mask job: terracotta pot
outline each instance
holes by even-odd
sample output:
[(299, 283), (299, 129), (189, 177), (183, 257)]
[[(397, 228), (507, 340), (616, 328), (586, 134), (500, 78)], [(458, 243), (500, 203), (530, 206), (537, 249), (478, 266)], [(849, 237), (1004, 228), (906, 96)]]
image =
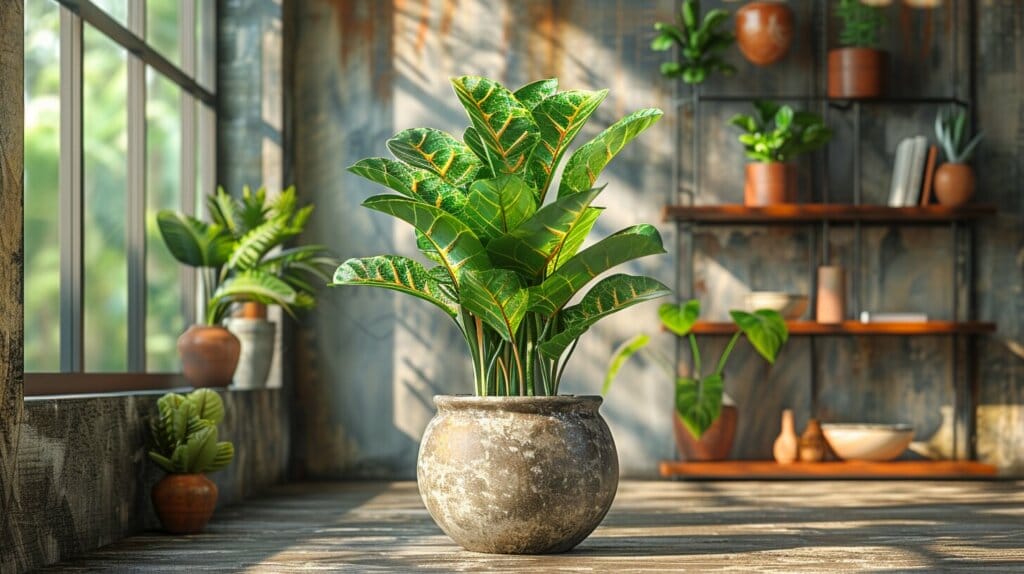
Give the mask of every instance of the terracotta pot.
[(756, 162), (746, 164), (746, 178), (744, 190), (744, 205), (749, 206), (767, 206), (794, 202), (796, 197), (797, 179), (796, 167), (792, 164), (777, 162), (762, 163)]
[(934, 177), (934, 191), (939, 203), (944, 206), (955, 207), (966, 204), (973, 196), (975, 189), (975, 176), (971, 166), (964, 163), (944, 163), (937, 170)]
[(793, 32), (793, 17), (790, 8), (785, 4), (774, 2), (761, 1), (747, 3), (736, 12), (736, 38), (740, 50), (749, 61), (760, 66), (766, 66), (778, 61), (784, 57), (791, 44)]
[(177, 347), (182, 363), (184, 376), (193, 387), (225, 387), (231, 384), (233, 375), (240, 355), (240, 341), (224, 327), (197, 324), (190, 327), (178, 338)]
[(674, 432), (678, 451), (681, 458), (686, 461), (708, 461), (723, 460), (727, 458), (733, 445), (738, 419), (738, 410), (735, 406), (723, 405), (719, 416), (698, 440), (686, 428), (674, 410), (672, 416), (674, 424)]
[(882, 95), (885, 75), (886, 52), (868, 48), (855, 47), (830, 50), (828, 58), (828, 94), (829, 98), (846, 99), (872, 98)]
[(566, 552), (584, 540), (603, 519), (615, 496), (618, 483), (618, 458), (611, 432), (598, 411), (602, 398), (594, 396), (512, 397), (437, 396), (434, 401), (438, 411), (425, 430), (418, 457), (417, 472), (419, 491), (428, 511), (438, 525), (455, 542), (470, 551), (509, 554), (536, 554)]
[(254, 302), (243, 302), (238, 308), (234, 315), (235, 318), (256, 319), (267, 319), (267, 305), (262, 303)]
[(202, 474), (168, 474), (153, 487), (151, 494), (152, 501), (157, 514), (166, 531), (175, 534), (188, 534), (202, 531), (210, 520), (216, 505), (218, 490), (215, 484)]

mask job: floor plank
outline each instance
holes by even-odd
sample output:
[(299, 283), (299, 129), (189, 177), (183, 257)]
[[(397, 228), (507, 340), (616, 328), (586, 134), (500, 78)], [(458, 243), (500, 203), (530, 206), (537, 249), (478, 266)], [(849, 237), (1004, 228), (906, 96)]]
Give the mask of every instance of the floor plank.
[(573, 552), (557, 556), (516, 557), (475, 554), (457, 549), (433, 523), (420, 502), (414, 483), (323, 483), (283, 485), (266, 496), (219, 512), (206, 533), (182, 538), (148, 532), (51, 567), (43, 572), (409, 572), (413, 571), (596, 572), (744, 572), (943, 571), (988, 572), (1024, 571), (1024, 482), (663, 482), (624, 482), (611, 512), (599, 529)]

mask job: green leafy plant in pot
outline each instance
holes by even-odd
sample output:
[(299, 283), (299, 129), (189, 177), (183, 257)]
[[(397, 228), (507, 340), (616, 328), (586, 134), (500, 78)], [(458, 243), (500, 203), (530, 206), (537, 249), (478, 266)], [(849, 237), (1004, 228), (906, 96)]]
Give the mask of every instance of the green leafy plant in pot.
[(797, 184), (796, 166), (790, 163), (797, 156), (822, 147), (831, 139), (832, 131), (824, 123), (820, 115), (811, 112), (795, 111), (789, 106), (763, 100), (754, 102), (756, 115), (737, 114), (730, 119), (730, 123), (743, 131), (738, 139), (744, 146), (747, 157), (752, 161), (747, 164), (744, 191), (744, 204), (748, 206), (762, 206), (793, 202), (796, 198)]
[(204, 475), (228, 467), (234, 456), (234, 448), (231, 442), (218, 440), (217, 426), (225, 416), (223, 402), (216, 392), (209, 389), (198, 389), (187, 395), (167, 393), (157, 401), (158, 415), (151, 423), (152, 448), (148, 453), (149, 458), (167, 473), (152, 489), (151, 497), (158, 516), (167, 531), (176, 534), (184, 534), (202, 531), (213, 514), (218, 494), (217, 486)]
[(664, 327), (678, 337), (686, 338), (692, 361), (688, 376), (679, 376), (673, 362), (648, 346), (651, 339), (647, 334), (638, 335), (624, 342), (613, 355), (609, 364), (602, 393), (607, 394), (619, 371), (631, 356), (639, 352), (649, 355), (666, 371), (667, 376), (675, 382), (675, 408), (673, 417), (677, 447), (683, 460), (720, 460), (726, 458), (731, 449), (737, 423), (737, 409), (731, 405), (723, 405), (724, 369), (730, 355), (741, 338), (746, 338), (756, 352), (773, 365), (782, 347), (788, 339), (788, 331), (784, 320), (777, 311), (765, 309), (749, 312), (734, 310), (729, 313), (737, 327), (710, 373), (706, 374), (697, 340), (692, 330), (700, 315), (700, 304), (698, 300), (692, 300), (679, 304), (663, 304), (659, 309), (659, 316)]
[(835, 13), (843, 25), (839, 34), (840, 48), (830, 50), (828, 56), (828, 97), (839, 99), (858, 99), (878, 97), (883, 93), (887, 58), (885, 52), (879, 49), (879, 33), (885, 20), (883, 9), (876, 6), (870, 6), (858, 0), (839, 0), (835, 5)]
[(952, 207), (958, 207), (968, 202), (973, 196), (975, 189), (975, 174), (969, 162), (976, 148), (985, 134), (979, 133), (972, 138), (968, 138), (966, 130), (967, 118), (967, 109), (950, 106), (940, 110), (936, 117), (935, 128), (936, 136), (946, 158), (946, 162), (939, 166), (935, 173), (934, 186), (936, 196), (940, 204)]
[(656, 22), (654, 26), (657, 34), (650, 44), (653, 51), (669, 51), (673, 46), (678, 46), (677, 61), (661, 63), (660, 71), (666, 78), (681, 78), (686, 84), (702, 84), (714, 71), (727, 76), (735, 74), (736, 68), (722, 58), (721, 52), (734, 43), (735, 37), (730, 33), (719, 29), (728, 20), (729, 12), (721, 9), (711, 10), (700, 19), (700, 2), (696, 0), (684, 0), (681, 4), (676, 23)]
[(487, 78), (467, 76), (450, 80), (471, 121), (461, 140), (435, 128), (404, 129), (386, 143), (396, 160), (375, 157), (357, 162), (349, 170), (398, 193), (368, 198), (362, 205), (412, 225), (429, 266), (397, 254), (347, 260), (335, 272), (334, 285), (379, 287), (399, 291), (429, 302), (450, 318), (466, 341), (475, 379), (474, 397), (436, 396), (438, 412), (424, 433), (418, 461), (418, 483), (427, 509), (445, 532), (466, 549), (496, 553), (540, 553), (566, 551), (584, 539), (602, 519), (616, 492), (617, 458), (612, 437), (598, 411), (600, 397), (558, 396), (560, 380), (579, 337), (602, 318), (631, 306), (670, 293), (662, 283), (645, 276), (610, 274), (583, 291), (597, 276), (628, 260), (665, 252), (656, 228), (642, 224), (623, 229), (582, 250), (581, 245), (603, 210), (593, 204), (603, 189), (594, 185), (604, 167), (624, 146), (660, 118), (661, 110), (644, 109), (628, 115), (570, 154), (559, 181), (554, 180), (561, 158), (608, 92), (576, 90), (558, 91), (557, 79), (541, 80), (512, 91)]
[(253, 193), (246, 187), (240, 200), (233, 198), (222, 189), (207, 198), (207, 207), (214, 222), (207, 223), (182, 212), (163, 210), (157, 214), (157, 225), (166, 246), (173, 257), (183, 264), (197, 268), (205, 301), (205, 323), (191, 326), (178, 340), (178, 350), (182, 360), (184, 376), (195, 387), (217, 387), (230, 385), (239, 360), (241, 345), (238, 338), (222, 326), (232, 308), (249, 303), (278, 305), (291, 315), (296, 308), (309, 308), (315, 304), (315, 285), (329, 282), (329, 272), (337, 264), (320, 244), (274, 250), (301, 234), (314, 206), (298, 207), (295, 189), (290, 188), (268, 201), (263, 190)]

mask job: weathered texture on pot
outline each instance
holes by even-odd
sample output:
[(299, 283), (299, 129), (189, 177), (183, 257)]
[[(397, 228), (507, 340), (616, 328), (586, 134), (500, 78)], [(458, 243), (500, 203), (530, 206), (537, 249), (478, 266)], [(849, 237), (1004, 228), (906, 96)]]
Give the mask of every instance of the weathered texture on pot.
[(602, 398), (591, 396), (521, 397), (470, 397), (440, 396), (434, 398), (438, 411), (426, 429), (421, 443), (417, 469), (419, 491), (433, 519), (454, 541), (469, 550), (488, 553), (533, 554), (564, 552), (576, 546), (596, 528), (610, 507), (618, 486), (618, 458), (611, 432), (598, 411)]
[(240, 353), (233, 379), (235, 389), (248, 389), (265, 388), (273, 360), (276, 335), (276, 324), (263, 318), (233, 317), (225, 320), (225, 326), (240, 342)]

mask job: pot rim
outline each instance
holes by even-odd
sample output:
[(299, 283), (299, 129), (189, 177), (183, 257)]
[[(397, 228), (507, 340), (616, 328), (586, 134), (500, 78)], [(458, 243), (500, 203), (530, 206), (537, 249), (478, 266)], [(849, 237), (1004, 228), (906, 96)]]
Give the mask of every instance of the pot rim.
[(833, 48), (828, 51), (830, 54), (834, 52), (872, 52), (882, 54), (887, 54), (888, 52), (884, 49), (861, 46), (843, 46), (841, 47)]
[(543, 396), (487, 396), (465, 395), (435, 395), (433, 401), (438, 410), (472, 410), (532, 412), (578, 408), (596, 410), (603, 402), (603, 397), (596, 395), (565, 395)]

